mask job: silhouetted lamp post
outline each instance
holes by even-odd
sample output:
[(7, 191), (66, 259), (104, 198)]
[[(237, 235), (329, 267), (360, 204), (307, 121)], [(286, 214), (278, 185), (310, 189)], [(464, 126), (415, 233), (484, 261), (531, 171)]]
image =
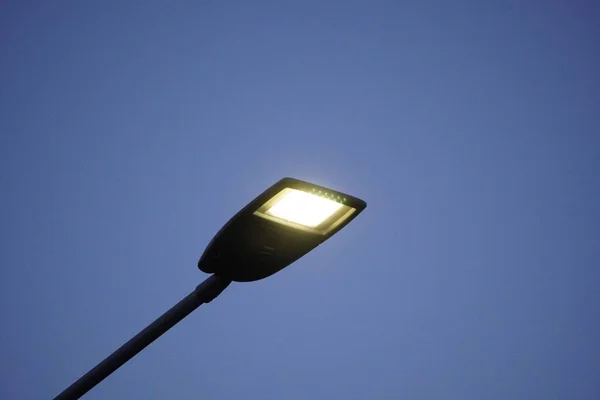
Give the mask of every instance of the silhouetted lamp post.
[(259, 280), (274, 274), (292, 263), (335, 234), (366, 208), (366, 202), (355, 197), (292, 178), (284, 178), (266, 190), (231, 218), (209, 243), (198, 263), (199, 270), (213, 274), (182, 300), (58, 395), (55, 399), (78, 399), (160, 336), (204, 303), (208, 303), (220, 294), (232, 281), (243, 282)]

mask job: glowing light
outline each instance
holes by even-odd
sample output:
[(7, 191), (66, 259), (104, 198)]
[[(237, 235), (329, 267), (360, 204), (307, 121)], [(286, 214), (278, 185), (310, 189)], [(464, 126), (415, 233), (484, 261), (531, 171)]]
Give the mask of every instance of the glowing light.
[(281, 198), (266, 211), (266, 214), (308, 227), (312, 228), (316, 227), (340, 209), (344, 205), (326, 198), (294, 189), (288, 189)]

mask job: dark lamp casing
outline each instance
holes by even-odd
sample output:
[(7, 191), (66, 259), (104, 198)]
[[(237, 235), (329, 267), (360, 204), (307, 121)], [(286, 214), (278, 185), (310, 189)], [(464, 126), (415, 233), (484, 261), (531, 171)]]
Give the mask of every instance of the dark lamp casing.
[[(345, 226), (366, 208), (366, 202), (355, 197), (292, 178), (284, 178), (266, 190), (231, 218), (220, 230), (211, 241), (203, 253), (198, 263), (199, 269), (206, 273), (214, 273), (232, 281), (245, 282), (263, 279), (281, 270), (295, 261), (329, 238)], [(279, 222), (275, 219), (261, 217), (259, 211), (266, 203), (287, 188), (295, 189), (310, 193), (321, 193), (331, 199), (343, 199), (344, 205), (355, 210), (332, 226), (324, 230), (307, 229), (295, 224)]]

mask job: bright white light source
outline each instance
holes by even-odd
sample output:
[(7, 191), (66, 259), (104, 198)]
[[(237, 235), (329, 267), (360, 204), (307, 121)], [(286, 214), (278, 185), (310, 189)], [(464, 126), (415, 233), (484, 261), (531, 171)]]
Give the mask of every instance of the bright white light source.
[(266, 214), (308, 227), (313, 228), (320, 224), (340, 209), (343, 205), (332, 200), (298, 190), (294, 189), (288, 189), (280, 199), (266, 211)]

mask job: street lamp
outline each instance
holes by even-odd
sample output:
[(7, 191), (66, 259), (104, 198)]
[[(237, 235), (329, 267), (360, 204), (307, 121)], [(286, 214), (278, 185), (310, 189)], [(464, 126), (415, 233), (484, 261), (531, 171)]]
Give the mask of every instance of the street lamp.
[(306, 182), (285, 177), (262, 193), (230, 219), (213, 238), (201, 256), (197, 266), (201, 271), (213, 274), (182, 300), (58, 395), (55, 399), (78, 399), (202, 304), (211, 302), (233, 281), (242, 282), (255, 281), (269, 276), (286, 267), (332, 236), (358, 215), (367, 206), (364, 201), (348, 195)]

